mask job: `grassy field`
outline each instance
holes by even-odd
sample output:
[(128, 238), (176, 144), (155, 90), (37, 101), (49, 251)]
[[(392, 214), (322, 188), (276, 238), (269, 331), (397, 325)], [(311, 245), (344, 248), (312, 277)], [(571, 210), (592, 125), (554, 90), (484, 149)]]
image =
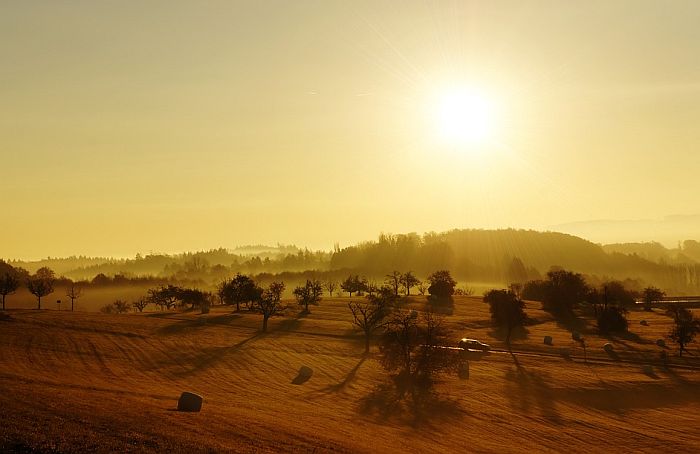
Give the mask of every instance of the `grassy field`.
[[(306, 451), (399, 452), (623, 452), (700, 452), (700, 351), (695, 343), (684, 358), (670, 357), (671, 368), (658, 365), (659, 349), (654, 342), (668, 332), (672, 320), (660, 312), (631, 312), (631, 333), (623, 338), (605, 338), (594, 335), (591, 321), (580, 320), (576, 326), (587, 338), (587, 363), (580, 345), (571, 341), (570, 326), (562, 326), (539, 309), (539, 303), (528, 303), (527, 311), (532, 323), (513, 342), (514, 355), (498, 351), (471, 363), (469, 380), (449, 377), (438, 385), (439, 395), (419, 409), (391, 400), (382, 389), (387, 377), (376, 360), (376, 348), (365, 358), (362, 339), (352, 328), (346, 298), (327, 298), (306, 317), (295, 313), (271, 320), (270, 333), (260, 334), (261, 317), (217, 307), (210, 314), (157, 312), (125, 315), (10, 309), (0, 323), (0, 407), (2, 411), (1, 451), (221, 451), (250, 452)], [(487, 306), (477, 297), (457, 297), (453, 314), (445, 317), (456, 338), (475, 337), (503, 349), (502, 334), (491, 327)], [(201, 393), (205, 399), (202, 413), (174, 412), (178, 395), (185, 390)], [(301, 365), (313, 368), (313, 377), (301, 384), (293, 384)], [(616, 352), (610, 355), (601, 350), (605, 341), (614, 343)], [(554, 337), (553, 347), (542, 344), (545, 334)], [(410, 305), (420, 310), (423, 301), (417, 297)], [(653, 371), (644, 373), (641, 366), (654, 363)]]

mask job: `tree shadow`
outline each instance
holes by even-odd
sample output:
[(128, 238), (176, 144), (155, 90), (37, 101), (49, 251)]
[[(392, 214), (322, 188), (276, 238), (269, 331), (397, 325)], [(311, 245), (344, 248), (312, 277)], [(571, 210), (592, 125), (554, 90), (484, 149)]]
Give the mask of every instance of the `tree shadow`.
[(556, 407), (555, 396), (554, 391), (547, 382), (548, 376), (534, 373), (527, 370), (519, 364), (517, 358), (513, 355), (516, 367), (515, 369), (511, 368), (506, 372), (505, 376), (507, 383), (507, 388), (506, 392), (511, 400), (511, 405), (524, 413), (530, 413), (534, 407), (544, 418), (557, 425), (562, 424), (562, 419)]
[[(519, 326), (514, 328), (511, 332), (510, 341), (515, 341), (527, 339), (529, 335), (529, 331), (526, 327)], [(500, 326), (494, 326), (488, 333), (488, 335), (500, 341), (505, 342), (508, 333), (507, 328)]]
[(393, 383), (380, 383), (371, 392), (360, 400), (359, 407), (360, 414), (372, 418), (379, 423), (393, 423), (418, 427), (422, 426), (427, 427), (439, 426), (448, 421), (452, 423), (461, 418), (463, 414), (458, 402), (452, 399), (441, 396), (432, 389), (421, 390), (411, 395), (400, 395)]
[(171, 367), (175, 368), (173, 375), (180, 377), (190, 376), (215, 366), (227, 356), (237, 352), (248, 343), (262, 336), (264, 333), (258, 332), (252, 336), (236, 343), (230, 346), (205, 348), (193, 354), (174, 353), (166, 360), (156, 364), (156, 368), (164, 368)]
[(560, 314), (552, 314), (556, 323), (558, 327), (566, 330), (572, 333), (576, 332), (581, 333), (590, 333), (591, 331), (588, 326), (585, 319), (581, 317), (575, 312), (568, 312)]
[(233, 313), (214, 316), (203, 315), (197, 318), (181, 319), (175, 319), (176, 322), (159, 328), (156, 332), (163, 335), (179, 334), (185, 331), (208, 326), (225, 325), (230, 325), (233, 321), (242, 317), (239, 313)]
[(338, 383), (330, 385), (321, 390), (322, 393), (335, 393), (343, 391), (355, 378), (358, 371), (362, 365), (367, 359), (368, 355), (363, 355), (356, 365), (347, 373), (343, 380)]

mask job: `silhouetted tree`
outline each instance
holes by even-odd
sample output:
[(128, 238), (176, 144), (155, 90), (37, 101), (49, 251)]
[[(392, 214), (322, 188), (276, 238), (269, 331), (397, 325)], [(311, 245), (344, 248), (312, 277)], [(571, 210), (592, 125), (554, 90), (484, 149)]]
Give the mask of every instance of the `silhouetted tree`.
[(255, 283), (249, 276), (238, 273), (234, 278), (223, 282), (219, 289), (219, 294), (223, 302), (228, 305), (235, 304), (237, 313), (240, 310), (240, 303), (250, 303), (259, 296), (259, 292)]
[(627, 290), (622, 282), (618, 281), (608, 281), (603, 284), (603, 292), (602, 292), (604, 308), (607, 308), (608, 304), (615, 304), (627, 308), (634, 307), (637, 294), (633, 291)]
[(369, 295), (366, 302), (356, 302), (348, 303), (348, 307), (352, 313), (353, 319), (352, 324), (362, 330), (365, 336), (365, 353), (368, 353), (370, 349), (370, 338), (375, 331), (382, 327), (385, 319), (390, 312), (395, 296), (390, 288), (388, 292), (379, 291), (377, 295)]
[(169, 284), (166, 286), (161, 286), (157, 288), (148, 290), (147, 300), (157, 306), (170, 310), (176, 306), (181, 299), (182, 288)]
[(208, 303), (209, 293), (201, 291), (199, 289), (181, 288), (178, 293), (178, 298), (182, 305), (190, 305), (190, 309), (194, 310), (196, 308)]
[(525, 305), (523, 301), (518, 298), (516, 294), (508, 290), (490, 290), (483, 297), (484, 302), (488, 303), (492, 319), (496, 325), (506, 328), (507, 333), (506, 342), (510, 349), (510, 341), (512, 332), (514, 328), (523, 326), (527, 319), (524, 309)]
[(590, 293), (590, 289), (583, 278), (580, 274), (560, 269), (553, 269), (548, 272), (546, 280), (530, 281), (526, 283), (523, 289), (523, 297), (526, 299), (537, 300), (543, 302), (543, 309), (552, 313), (558, 316), (568, 315), (572, 313), (574, 305), (586, 300)]
[(628, 322), (626, 318), (626, 310), (623, 306), (615, 304), (606, 305), (600, 312), (597, 318), (597, 325), (600, 332), (604, 334), (615, 332), (625, 332), (628, 328)]
[(410, 296), (410, 289), (420, 283), (420, 280), (416, 278), (416, 277), (410, 270), (401, 276), (401, 284), (403, 287), (406, 296)]
[(66, 295), (66, 296), (70, 298), (71, 302), (71, 311), (74, 311), (74, 301), (82, 296), (82, 288), (76, 285), (75, 283), (71, 282), (67, 288)]
[(367, 290), (367, 286), (368, 287), (366, 278), (360, 278), (359, 275), (350, 275), (340, 285), (341, 289), (348, 293), (352, 298), (352, 293), (358, 293), (358, 295)]
[(447, 270), (440, 270), (429, 275), (427, 279), (430, 284), (428, 291), (430, 295), (440, 299), (449, 299), (454, 294), (454, 290), (457, 283), (451, 276), (450, 272)]
[(132, 302), (132, 307), (133, 307), (140, 312), (144, 312), (142, 311), (148, 306), (149, 302), (145, 297), (142, 297)]
[(38, 305), (38, 309), (41, 309), (41, 298), (50, 294), (54, 291), (55, 274), (49, 267), (42, 267), (37, 270), (38, 271), (27, 280), (27, 288), (33, 295), (37, 297)]
[(401, 284), (402, 274), (398, 271), (393, 271), (392, 273), (385, 276), (385, 284), (394, 290), (394, 294), (399, 297), (399, 291)]
[(15, 274), (14, 272), (7, 271), (0, 276), (0, 295), (2, 295), (2, 310), (5, 310), (5, 302), (6, 296), (10, 295), (15, 293), (19, 286), (20, 282), (19, 278)]
[(655, 287), (651, 286), (644, 289), (642, 293), (642, 298), (644, 302), (644, 310), (651, 311), (651, 304), (662, 299), (665, 295), (665, 292)]
[(307, 279), (305, 285), (296, 287), (293, 291), (293, 293), (299, 305), (304, 306), (304, 313), (310, 313), (308, 305), (318, 305), (322, 298), (322, 285), (320, 281)]
[(458, 372), (461, 365), (461, 357), (452, 350), (444, 347), (449, 345), (448, 332), (444, 326), (440, 317), (429, 311), (418, 317), (415, 312), (397, 311), (387, 321), (380, 345), (381, 363), (386, 370), (393, 373), (392, 377), (400, 397), (410, 393), (414, 401), (418, 401), (430, 391), (438, 375), (450, 372)]
[(416, 285), (418, 291), (420, 295), (425, 295), (426, 291), (427, 291), (428, 287), (427, 283), (424, 281), (419, 281)]
[(692, 342), (700, 331), (700, 320), (694, 317), (691, 311), (680, 306), (672, 306), (667, 312), (674, 318), (674, 325), (668, 337), (679, 345), (679, 356), (681, 356), (687, 344)]
[(267, 332), (268, 321), (270, 317), (277, 315), (284, 311), (284, 308), (281, 303), (281, 296), (285, 288), (285, 283), (274, 281), (265, 289), (258, 288), (255, 292), (257, 294), (251, 304), (251, 311), (263, 314), (263, 332)]
[(338, 287), (338, 286), (337, 282), (331, 279), (328, 279), (324, 284), (324, 288), (329, 292), (329, 296), (332, 297), (334, 292)]

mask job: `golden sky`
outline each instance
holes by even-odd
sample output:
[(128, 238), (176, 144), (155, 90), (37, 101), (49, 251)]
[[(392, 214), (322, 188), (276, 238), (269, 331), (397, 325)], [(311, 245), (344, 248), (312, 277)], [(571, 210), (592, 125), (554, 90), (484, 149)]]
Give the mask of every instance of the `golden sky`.
[[(3, 1), (0, 6), (0, 195), (3, 207), (0, 258), (31, 258), (77, 254), (126, 256), (149, 251), (169, 252), (254, 243), (288, 243), (325, 249), (375, 237), (381, 231), (394, 233), (469, 227), (543, 227), (582, 220), (655, 218), (697, 212), (700, 187), (700, 1), (368, 2), (364, 1), (287, 1), (130, 2), (118, 1)], [(440, 101), (466, 90), (489, 103), (488, 137), (476, 141), (449, 141), (439, 135)]]

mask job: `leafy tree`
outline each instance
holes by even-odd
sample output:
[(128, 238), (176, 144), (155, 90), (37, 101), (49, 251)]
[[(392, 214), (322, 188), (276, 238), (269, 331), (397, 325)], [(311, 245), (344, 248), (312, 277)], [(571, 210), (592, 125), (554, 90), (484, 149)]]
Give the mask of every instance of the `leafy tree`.
[(148, 295), (147, 297), (148, 301), (162, 308), (169, 310), (173, 309), (177, 305), (180, 300), (182, 291), (180, 287), (169, 284), (166, 286), (161, 286), (157, 288), (148, 290)]
[(689, 343), (691, 343), (700, 331), (700, 320), (694, 317), (691, 311), (680, 306), (673, 306), (667, 312), (674, 318), (674, 325), (668, 336), (670, 339), (679, 344), (679, 356), (682, 356), (683, 351), (686, 350), (685, 346)]
[(655, 287), (651, 286), (644, 289), (642, 293), (642, 298), (644, 302), (644, 311), (651, 311), (651, 304), (662, 299), (665, 295), (665, 292)]
[(431, 296), (441, 299), (448, 299), (454, 294), (454, 290), (457, 283), (451, 276), (450, 272), (447, 270), (441, 270), (430, 274), (427, 279), (431, 285), (427, 289)]
[(410, 288), (414, 287), (420, 283), (420, 281), (410, 270), (401, 276), (401, 284), (407, 297), (410, 296)]
[(190, 309), (193, 310), (198, 307), (202, 307), (204, 305), (208, 303), (209, 293), (197, 289), (181, 288), (178, 293), (178, 298), (182, 305), (190, 305)]
[(19, 287), (20, 281), (14, 272), (7, 271), (0, 278), (0, 295), (2, 295), (2, 310), (5, 310), (5, 302), (6, 296), (14, 294)]
[(50, 294), (54, 291), (55, 272), (47, 267), (43, 267), (38, 269), (34, 275), (30, 276), (27, 282), (27, 288), (33, 295), (37, 297), (38, 305), (38, 309), (41, 309), (41, 298)]
[(259, 313), (263, 315), (263, 332), (267, 332), (268, 321), (270, 317), (281, 314), (285, 308), (281, 303), (281, 297), (285, 288), (285, 283), (275, 281), (270, 284), (268, 288), (264, 289), (257, 288), (255, 292), (256, 294), (251, 304), (251, 311)]
[(338, 287), (337, 281), (330, 279), (324, 283), (324, 288), (329, 292), (329, 296), (332, 297), (334, 292)]
[(597, 323), (599, 331), (605, 334), (613, 332), (625, 332), (628, 328), (628, 322), (626, 318), (626, 314), (627, 310), (621, 305), (606, 305), (600, 312), (597, 318)]
[(68, 287), (66, 292), (66, 296), (70, 298), (71, 302), (71, 311), (74, 311), (74, 301), (82, 296), (82, 288), (76, 285), (75, 283), (71, 282)]
[(307, 279), (305, 285), (296, 287), (293, 291), (293, 293), (299, 305), (304, 306), (304, 312), (309, 314), (309, 305), (318, 305), (322, 298), (323, 291), (321, 282), (317, 280), (311, 280)]
[(440, 317), (430, 312), (418, 316), (413, 312), (397, 311), (387, 321), (380, 345), (381, 364), (391, 375), (400, 397), (410, 394), (417, 402), (431, 390), (438, 376), (445, 373), (457, 373), (461, 365), (462, 356), (456, 356), (454, 351), (445, 347), (449, 345), (449, 334), (444, 326)]
[(385, 284), (393, 289), (396, 296), (399, 296), (399, 290), (401, 286), (402, 274), (398, 271), (393, 271), (392, 273), (385, 276)]
[(349, 294), (351, 298), (353, 293), (358, 292), (358, 293), (362, 291), (364, 287), (362, 284), (362, 281), (358, 275), (349, 275), (340, 285), (341, 289)]
[(495, 324), (505, 328), (507, 332), (506, 343), (510, 348), (510, 341), (512, 332), (514, 328), (523, 326), (527, 319), (524, 309), (525, 304), (516, 294), (509, 290), (490, 290), (483, 297), (484, 302), (488, 303), (490, 308), (491, 318)]
[(235, 304), (237, 313), (240, 310), (240, 303), (249, 303), (255, 300), (259, 296), (259, 292), (255, 283), (251, 277), (238, 273), (237, 273), (235, 277), (222, 283), (219, 288), (219, 295), (224, 303), (228, 305)]
[(590, 288), (586, 283), (582, 275), (561, 269), (553, 269), (548, 272), (545, 280), (528, 281), (523, 288), (523, 298), (528, 299), (537, 300), (543, 302), (543, 309), (552, 313), (558, 316), (562, 316), (571, 314), (575, 305), (580, 303), (586, 300), (590, 293)]
[(634, 307), (636, 300), (636, 293), (626, 289), (623, 283), (619, 281), (608, 281), (603, 284), (603, 290), (602, 292), (604, 308), (607, 308), (608, 304), (616, 304), (628, 308)]

